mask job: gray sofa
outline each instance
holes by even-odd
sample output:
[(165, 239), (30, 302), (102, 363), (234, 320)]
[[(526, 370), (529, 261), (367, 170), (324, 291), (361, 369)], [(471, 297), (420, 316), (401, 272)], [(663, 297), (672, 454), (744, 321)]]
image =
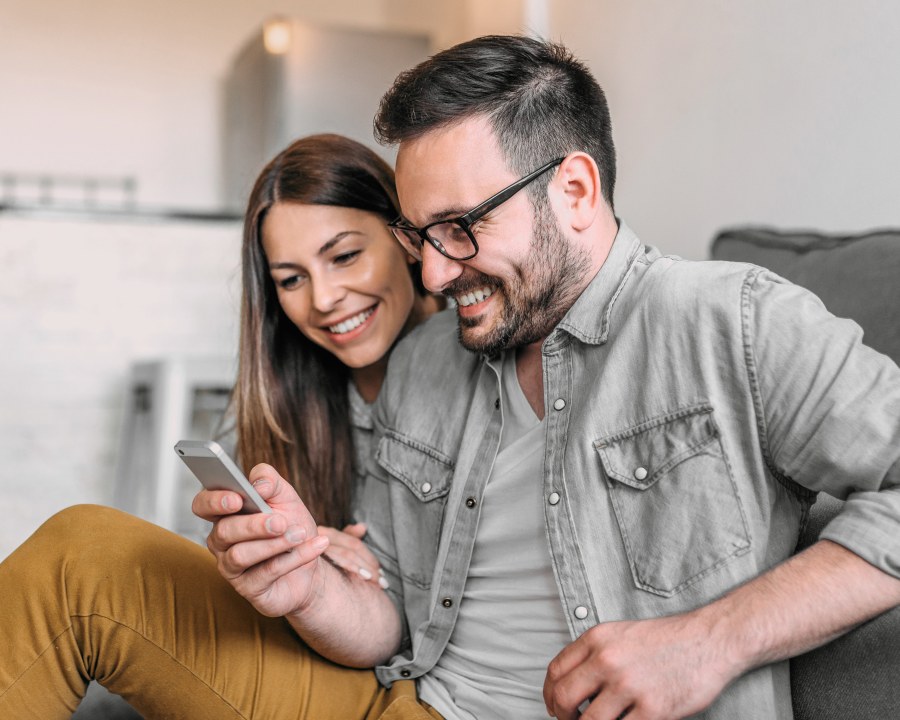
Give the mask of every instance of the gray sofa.
[[(864, 342), (900, 363), (900, 230), (880, 230), (852, 236), (825, 235), (813, 232), (781, 232), (765, 228), (742, 228), (723, 231), (713, 241), (710, 256), (714, 259), (748, 262), (768, 268), (783, 277), (816, 293), (832, 313), (855, 320), (864, 331)], [(791, 683), (796, 720), (851, 720), (900, 718), (900, 608), (896, 608), (833, 642), (791, 661)], [(840, 509), (841, 501), (820, 495), (813, 507), (810, 520), (801, 537), (798, 550), (814, 542), (824, 525)]]

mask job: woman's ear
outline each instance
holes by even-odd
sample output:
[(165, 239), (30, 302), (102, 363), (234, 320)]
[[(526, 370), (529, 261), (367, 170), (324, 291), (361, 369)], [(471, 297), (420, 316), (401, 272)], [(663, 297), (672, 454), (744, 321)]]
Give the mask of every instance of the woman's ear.
[(568, 155), (560, 165), (550, 187), (556, 187), (554, 204), (560, 221), (577, 231), (583, 231), (590, 227), (597, 218), (603, 202), (599, 173), (595, 160), (585, 152), (575, 152)]

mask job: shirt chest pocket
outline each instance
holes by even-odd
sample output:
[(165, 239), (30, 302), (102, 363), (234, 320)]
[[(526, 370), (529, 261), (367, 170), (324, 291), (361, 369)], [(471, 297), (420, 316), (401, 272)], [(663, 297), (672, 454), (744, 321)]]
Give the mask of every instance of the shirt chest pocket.
[(597, 440), (594, 444), (605, 473), (612, 503), (635, 584), (644, 590), (667, 597), (698, 581), (750, 547), (750, 537), (746, 520), (712, 412), (708, 405), (697, 405), (647, 422), (623, 432)]
[(444, 510), (452, 479), (453, 465), (451, 460), (436, 450), (399, 435), (387, 433), (380, 441), (376, 457), (378, 464), (389, 474), (389, 488), (392, 524), (398, 563), (402, 577), (419, 588), (430, 588), (436, 563)]

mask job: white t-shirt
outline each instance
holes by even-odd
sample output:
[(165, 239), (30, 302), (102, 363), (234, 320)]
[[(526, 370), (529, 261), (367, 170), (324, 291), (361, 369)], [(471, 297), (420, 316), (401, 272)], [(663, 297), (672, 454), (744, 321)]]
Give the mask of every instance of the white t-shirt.
[(467, 720), (502, 717), (547, 718), (541, 692), (548, 662), (571, 640), (553, 575), (543, 516), (542, 479), (544, 449), (544, 423), (538, 419), (521, 390), (516, 376), (514, 352), (507, 352), (502, 362), (501, 389), (503, 419), (501, 445), (484, 492), (474, 548), (456, 624), (446, 649), (435, 667), (419, 680), (419, 697), (437, 709), (448, 720)]

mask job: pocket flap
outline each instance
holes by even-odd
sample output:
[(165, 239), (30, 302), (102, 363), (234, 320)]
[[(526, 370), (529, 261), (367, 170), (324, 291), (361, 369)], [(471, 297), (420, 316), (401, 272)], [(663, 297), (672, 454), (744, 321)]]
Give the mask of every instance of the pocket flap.
[(709, 405), (699, 405), (680, 410), (645, 422), (631, 428), (595, 441), (594, 445), (608, 478), (640, 490), (650, 487), (666, 472), (707, 444), (717, 438), (719, 434)]
[(400, 481), (422, 502), (428, 502), (444, 496), (449, 492), (453, 471), (453, 462), (437, 451), (422, 444), (388, 431), (381, 439), (376, 454), (376, 460), (389, 474)]

